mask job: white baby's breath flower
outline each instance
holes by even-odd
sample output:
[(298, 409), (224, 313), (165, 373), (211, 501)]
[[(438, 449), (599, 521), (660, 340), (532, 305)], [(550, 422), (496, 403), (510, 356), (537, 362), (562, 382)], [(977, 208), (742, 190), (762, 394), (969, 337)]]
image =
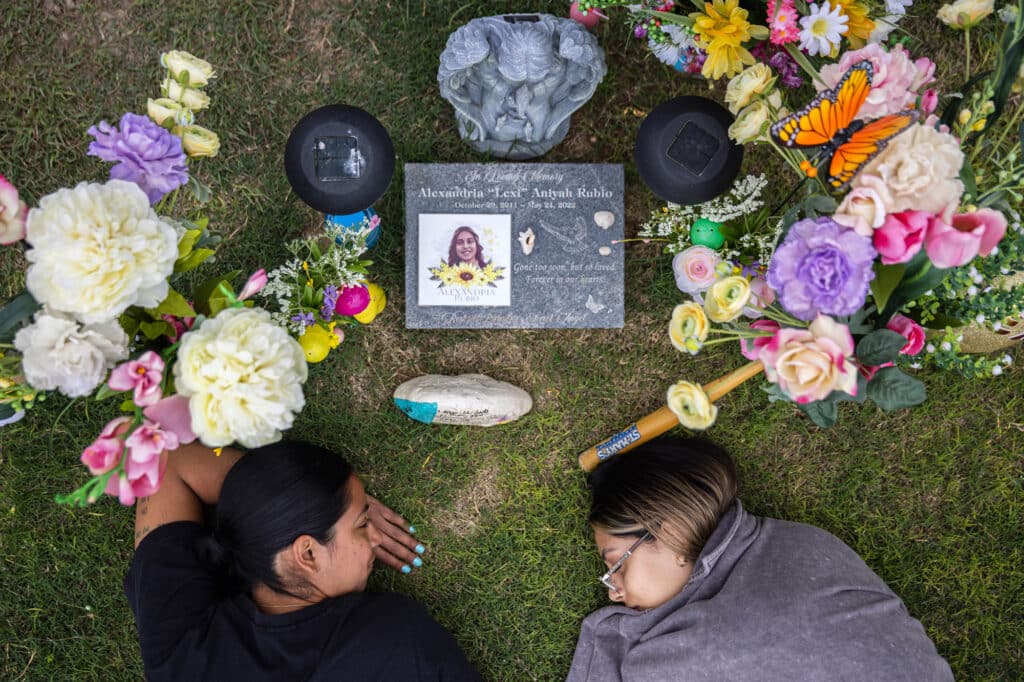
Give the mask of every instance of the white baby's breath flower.
[(183, 335), (174, 370), (175, 383), (179, 393), (188, 397), (193, 429), (206, 446), (217, 447), (237, 442), (246, 447), (256, 447), (280, 440), (282, 431), (291, 427), (295, 416), (304, 406), (302, 386), (307, 377), (308, 369), (302, 348), (286, 331), (272, 321), (269, 312), (254, 308), (232, 308), (204, 321), (200, 327)]
[(128, 358), (126, 334), (115, 320), (82, 326), (66, 316), (45, 309), (36, 315), (32, 324), (20, 330), (15, 336), (14, 345), (22, 354), (22, 368), (26, 379), (33, 388), (44, 390), (57, 390), (69, 397), (87, 396), (104, 380), (107, 371), (118, 361)]
[(29, 264), (26, 286), (35, 299), (53, 310), (69, 313), (85, 323), (99, 323), (114, 319), (130, 306), (154, 307), (168, 295), (168, 281), (178, 254), (178, 234), (174, 227), (160, 218), (153, 210), (145, 193), (134, 183), (112, 179), (105, 184), (81, 183), (72, 189), (62, 189), (41, 199), (38, 207), (29, 211), (26, 241), (33, 247), (25, 254)]

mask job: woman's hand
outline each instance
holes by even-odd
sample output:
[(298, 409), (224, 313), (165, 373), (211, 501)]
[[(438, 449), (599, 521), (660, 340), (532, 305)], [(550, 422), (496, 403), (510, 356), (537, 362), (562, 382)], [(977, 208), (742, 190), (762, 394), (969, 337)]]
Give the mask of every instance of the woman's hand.
[(375, 528), (381, 533), (382, 541), (375, 549), (375, 557), (401, 573), (410, 573), (412, 568), (423, 565), (420, 556), (425, 548), (410, 532), (415, 530), (405, 519), (372, 496), (366, 495), (369, 506), (368, 516)]

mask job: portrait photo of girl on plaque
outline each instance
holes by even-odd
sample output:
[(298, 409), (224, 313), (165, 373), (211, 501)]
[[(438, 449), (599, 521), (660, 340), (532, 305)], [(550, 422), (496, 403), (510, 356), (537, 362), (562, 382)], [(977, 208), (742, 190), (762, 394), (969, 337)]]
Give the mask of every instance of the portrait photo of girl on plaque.
[(456, 306), (510, 306), (510, 283), (507, 274), (511, 258), (511, 216), (507, 214), (420, 214), (419, 219), (419, 305)]

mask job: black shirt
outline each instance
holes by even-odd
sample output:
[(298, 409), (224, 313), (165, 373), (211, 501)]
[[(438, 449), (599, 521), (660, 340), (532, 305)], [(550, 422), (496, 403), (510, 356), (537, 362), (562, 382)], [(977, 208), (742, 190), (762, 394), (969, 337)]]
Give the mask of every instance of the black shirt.
[(148, 680), (246, 680), (480, 680), (450, 634), (429, 615), (423, 606), (403, 595), (356, 593), (329, 599), (291, 613), (273, 615), (262, 613), (248, 595), (224, 596), (196, 552), (197, 541), (209, 532), (201, 525), (191, 522), (177, 522), (156, 528), (140, 542), (124, 582), (125, 592), (136, 619), (143, 662)]

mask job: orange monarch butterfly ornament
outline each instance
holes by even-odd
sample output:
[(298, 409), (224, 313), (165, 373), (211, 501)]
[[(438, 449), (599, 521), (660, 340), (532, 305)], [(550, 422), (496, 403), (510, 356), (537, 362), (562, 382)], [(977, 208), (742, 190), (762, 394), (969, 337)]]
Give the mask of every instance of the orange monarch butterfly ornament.
[(827, 182), (834, 190), (843, 190), (863, 167), (886, 146), (890, 139), (905, 130), (919, 119), (920, 111), (909, 109), (866, 122), (854, 118), (870, 92), (873, 68), (870, 62), (865, 60), (857, 63), (848, 70), (834, 89), (822, 91), (805, 107), (773, 124), (770, 130), (772, 138), (781, 145), (792, 148), (823, 147), (813, 155), (814, 164), (805, 160), (799, 165), (809, 177), (815, 177), (821, 160), (829, 157)]

